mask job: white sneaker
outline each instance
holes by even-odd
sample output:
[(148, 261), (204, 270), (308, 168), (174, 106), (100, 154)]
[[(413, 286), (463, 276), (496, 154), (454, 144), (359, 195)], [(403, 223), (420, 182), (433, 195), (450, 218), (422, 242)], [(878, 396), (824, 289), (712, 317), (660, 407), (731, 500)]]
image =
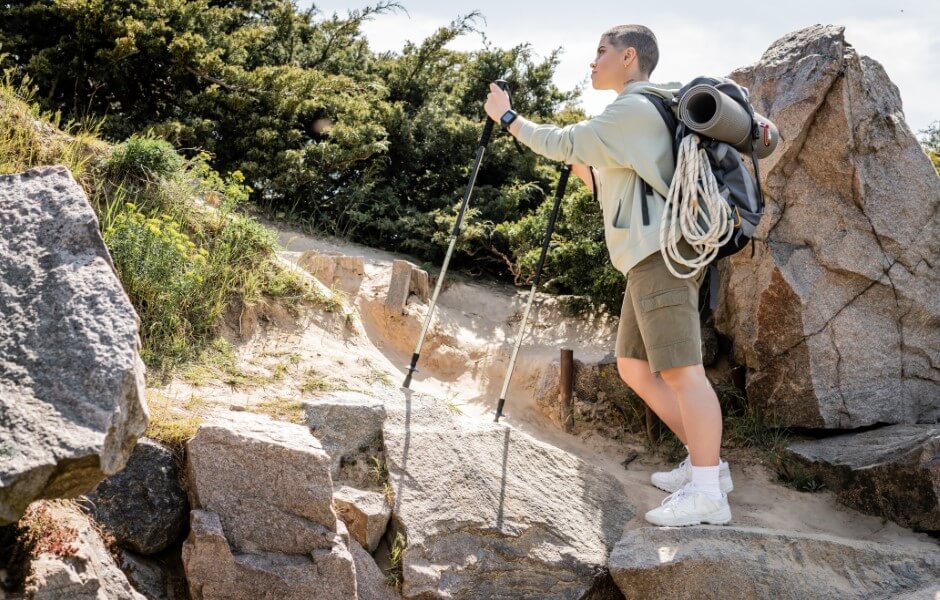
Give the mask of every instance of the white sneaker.
[[(664, 471), (654, 472), (651, 476), (651, 483), (656, 487), (665, 491), (673, 492), (690, 482), (692, 477), (690, 457), (688, 455), (677, 467), (670, 471)], [(722, 459), (719, 459), (719, 486), (721, 491), (727, 494), (733, 490), (733, 486), (728, 463)]]
[(662, 501), (660, 506), (645, 513), (645, 519), (652, 524), (660, 526), (681, 526), (696, 525), (704, 523), (722, 525), (727, 524), (731, 518), (731, 514), (726, 493), (722, 493), (721, 498), (717, 500), (713, 499), (706, 493), (695, 488), (689, 483), (680, 488)]

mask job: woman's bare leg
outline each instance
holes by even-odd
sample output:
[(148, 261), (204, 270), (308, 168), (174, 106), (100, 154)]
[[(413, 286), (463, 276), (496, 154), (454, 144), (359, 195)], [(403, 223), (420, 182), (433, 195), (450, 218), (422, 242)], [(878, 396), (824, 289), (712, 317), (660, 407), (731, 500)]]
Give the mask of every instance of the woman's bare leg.
[(688, 444), (681, 411), (678, 400), (674, 392), (659, 375), (650, 372), (648, 361), (634, 358), (622, 357), (617, 357), (618, 372), (626, 384), (638, 394), (641, 398), (674, 433), (684, 444)]
[(718, 466), (722, 433), (722, 418), (720, 405), (716, 394), (705, 374), (703, 364), (699, 364), (665, 369), (661, 372), (662, 380), (674, 393), (678, 400), (684, 430), (688, 437), (686, 444), (689, 448), (692, 466)]

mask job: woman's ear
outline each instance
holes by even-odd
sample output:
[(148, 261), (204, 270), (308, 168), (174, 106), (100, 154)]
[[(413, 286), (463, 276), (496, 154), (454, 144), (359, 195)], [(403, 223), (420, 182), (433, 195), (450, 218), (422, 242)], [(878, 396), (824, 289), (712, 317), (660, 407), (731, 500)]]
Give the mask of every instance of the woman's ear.
[(626, 67), (632, 60), (635, 57), (636, 51), (633, 47), (628, 47), (625, 52), (624, 57), (624, 61)]

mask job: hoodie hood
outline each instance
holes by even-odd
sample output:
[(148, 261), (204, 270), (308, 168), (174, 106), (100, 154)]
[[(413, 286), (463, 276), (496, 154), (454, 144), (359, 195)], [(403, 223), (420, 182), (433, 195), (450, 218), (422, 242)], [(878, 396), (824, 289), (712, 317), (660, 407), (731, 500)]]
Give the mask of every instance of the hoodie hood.
[(618, 98), (629, 93), (653, 93), (669, 100), (673, 99), (682, 85), (676, 82), (664, 84), (655, 84), (648, 81), (638, 81), (628, 84), (620, 94), (618, 94)]

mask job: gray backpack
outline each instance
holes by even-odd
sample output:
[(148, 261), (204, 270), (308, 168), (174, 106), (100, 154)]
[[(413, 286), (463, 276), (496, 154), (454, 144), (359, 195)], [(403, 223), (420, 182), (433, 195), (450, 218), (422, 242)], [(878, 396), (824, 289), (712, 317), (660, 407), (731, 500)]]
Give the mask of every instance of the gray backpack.
[[(715, 263), (718, 259), (737, 253), (751, 242), (751, 257), (754, 255), (753, 234), (764, 212), (764, 202), (759, 181), (760, 176), (755, 147), (761, 136), (761, 130), (754, 116), (754, 110), (749, 99), (748, 90), (728, 78), (696, 77), (677, 91), (675, 98), (671, 101), (653, 93), (642, 93), (654, 103), (673, 138), (673, 159), (677, 157), (679, 145), (685, 136), (694, 132), (677, 117), (677, 108), (684, 93), (695, 85), (704, 84), (712, 85), (741, 105), (753, 119), (751, 158), (757, 178), (749, 172), (739, 151), (730, 144), (698, 133), (701, 146), (705, 150), (721, 196), (739, 216), (734, 233), (719, 249), (714, 260), (708, 266), (708, 317), (712, 316), (717, 303), (719, 288), (719, 279)], [(643, 224), (649, 225), (648, 209), (644, 195), (642, 206)], [(646, 196), (653, 195), (653, 190), (649, 183), (644, 181)]]

